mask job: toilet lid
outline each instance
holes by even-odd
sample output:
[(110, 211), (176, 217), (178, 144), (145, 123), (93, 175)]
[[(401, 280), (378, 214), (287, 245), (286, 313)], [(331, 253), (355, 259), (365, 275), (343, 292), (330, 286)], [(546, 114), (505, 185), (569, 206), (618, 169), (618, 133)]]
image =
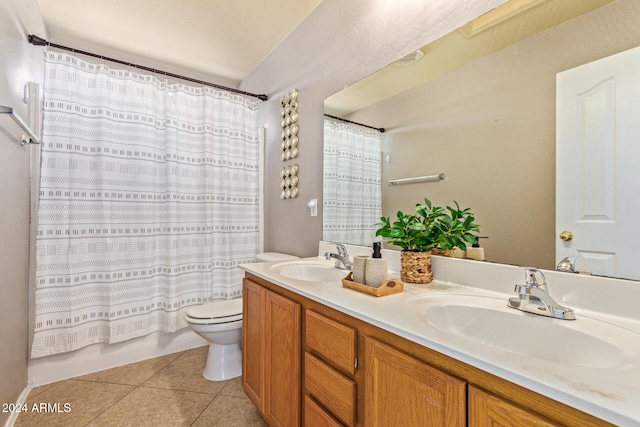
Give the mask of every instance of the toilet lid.
[(228, 318), (237, 317), (241, 319), (242, 311), (242, 301), (241, 297), (236, 299), (228, 300), (218, 300), (193, 307), (187, 311), (187, 316), (196, 319), (217, 319), (232, 320)]

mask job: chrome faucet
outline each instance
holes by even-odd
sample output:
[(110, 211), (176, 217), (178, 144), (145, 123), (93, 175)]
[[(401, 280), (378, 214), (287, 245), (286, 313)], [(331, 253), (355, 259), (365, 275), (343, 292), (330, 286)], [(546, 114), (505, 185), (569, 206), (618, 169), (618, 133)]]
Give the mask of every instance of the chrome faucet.
[(338, 254), (331, 252), (326, 252), (325, 255), (326, 259), (329, 260), (333, 258), (336, 259), (335, 263), (335, 267), (340, 269), (347, 270), (352, 270), (352, 264), (349, 258), (349, 255), (346, 248), (343, 244), (337, 244), (336, 247)]
[(562, 259), (557, 265), (556, 270), (565, 272), (576, 273), (575, 266), (575, 265), (577, 258), (576, 256), (570, 256)]
[(575, 312), (570, 308), (565, 307), (556, 302), (548, 293), (545, 277), (543, 273), (536, 268), (532, 267), (522, 267), (525, 271), (525, 285), (516, 285), (514, 291), (519, 295), (516, 297), (511, 297), (508, 301), (508, 307), (535, 314), (566, 320), (575, 320)]

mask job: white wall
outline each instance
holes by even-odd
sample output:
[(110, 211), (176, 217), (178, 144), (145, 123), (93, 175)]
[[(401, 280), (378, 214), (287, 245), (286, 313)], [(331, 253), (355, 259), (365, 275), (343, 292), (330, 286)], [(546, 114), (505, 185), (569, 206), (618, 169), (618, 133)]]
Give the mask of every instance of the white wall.
[[(0, 311), (1, 315), (0, 330), (0, 402), (5, 403), (15, 402), (25, 387), (27, 382), (29, 232), (30, 192), (29, 153), (30, 147), (21, 147), (16, 140), (0, 129)], [(27, 39), (29, 33), (44, 34), (44, 26), (36, 0), (0, 0), (0, 105), (13, 107), (26, 122), (29, 117), (27, 105), (22, 101), (24, 85), (29, 81), (43, 84), (43, 60), (38, 51), (30, 48)], [(9, 414), (0, 412), (0, 424), (4, 423)]]
[[(242, 90), (269, 94), (270, 99), (263, 104), (262, 113), (266, 131), (265, 204), (265, 250), (291, 253), (300, 256), (310, 256), (316, 253), (318, 241), (322, 240), (322, 208), (318, 210), (318, 217), (310, 217), (306, 204), (309, 199), (317, 198), (321, 207), (322, 193), (323, 103), (325, 98), (395, 60), (460, 26), (503, 2), (503, 0), (406, 0), (401, 2), (389, 0), (324, 0), (302, 24), (241, 82)], [(279, 98), (294, 87), (300, 91), (300, 154), (298, 158), (285, 164), (299, 163), (300, 195), (297, 199), (279, 200), (279, 170), (285, 163), (280, 160)]]

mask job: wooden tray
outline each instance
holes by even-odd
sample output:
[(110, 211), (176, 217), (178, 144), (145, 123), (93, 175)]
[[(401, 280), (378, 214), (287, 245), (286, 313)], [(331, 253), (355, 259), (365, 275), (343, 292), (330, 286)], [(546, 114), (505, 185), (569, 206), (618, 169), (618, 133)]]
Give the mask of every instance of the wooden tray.
[(381, 286), (377, 288), (365, 285), (352, 281), (352, 273), (350, 272), (342, 281), (343, 287), (349, 288), (361, 292), (377, 297), (389, 295), (403, 292), (404, 283), (396, 279), (387, 279)]

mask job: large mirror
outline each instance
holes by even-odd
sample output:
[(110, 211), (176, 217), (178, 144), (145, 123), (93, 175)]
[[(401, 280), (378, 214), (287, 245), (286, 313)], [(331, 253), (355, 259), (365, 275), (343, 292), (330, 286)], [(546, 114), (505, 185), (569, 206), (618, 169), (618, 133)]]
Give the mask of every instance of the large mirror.
[[(487, 261), (554, 269), (559, 261), (555, 249), (559, 237), (556, 228), (556, 74), (640, 45), (640, 2), (632, 0), (512, 0), (506, 4), (427, 46), (420, 48), (422, 55), (414, 64), (393, 64), (325, 100), (325, 113), (386, 130), (380, 137), (382, 155), (380, 160), (382, 215), (395, 217), (397, 210), (409, 211), (426, 197), (438, 205), (452, 204), (455, 199), (463, 207), (471, 208), (481, 229), (480, 235), (489, 237), (481, 241)], [(447, 177), (443, 180), (391, 186), (388, 180), (442, 173)], [(631, 234), (628, 241), (636, 241), (638, 236)]]

